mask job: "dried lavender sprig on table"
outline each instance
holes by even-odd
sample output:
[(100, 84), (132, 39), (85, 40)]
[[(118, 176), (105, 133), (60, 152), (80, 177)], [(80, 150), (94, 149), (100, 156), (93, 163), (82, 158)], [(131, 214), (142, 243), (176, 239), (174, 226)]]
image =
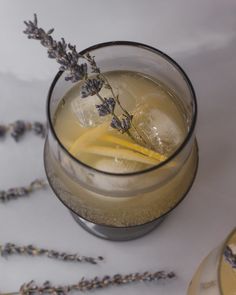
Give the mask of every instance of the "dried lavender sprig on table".
[(3, 257), (14, 255), (38, 256), (43, 256), (54, 259), (67, 262), (85, 262), (93, 264), (97, 264), (100, 260), (101, 261), (105, 259), (101, 256), (96, 257), (83, 256), (78, 254), (74, 254), (56, 251), (57, 250), (51, 250), (43, 248), (36, 247), (32, 245), (23, 246), (19, 246), (13, 243), (7, 243), (3, 245), (0, 245), (0, 255)]
[(18, 141), (26, 132), (31, 131), (36, 135), (41, 136), (39, 137), (45, 138), (46, 134), (46, 124), (44, 124), (40, 122), (29, 122), (21, 120), (18, 120), (14, 122), (7, 125), (0, 124), (0, 138), (1, 138), (5, 137), (8, 132), (12, 137), (13, 137), (15, 141)]
[(23, 187), (19, 187), (11, 188), (7, 190), (0, 190), (0, 202), (4, 203), (9, 201), (12, 200), (24, 197), (28, 197), (31, 193), (37, 190), (45, 188), (47, 185), (47, 184), (46, 180), (40, 179), (35, 179), (35, 180), (31, 182), (28, 186)]
[[(81, 97), (85, 98), (91, 95), (97, 95), (101, 102), (101, 104), (95, 106), (97, 109), (100, 116), (112, 115), (111, 127), (116, 129), (122, 133), (126, 133), (133, 138), (132, 134), (130, 132), (133, 116), (120, 104), (119, 96), (115, 94), (108, 80), (101, 72), (95, 61), (95, 57), (90, 55), (89, 53), (82, 55), (78, 53), (75, 46), (65, 42), (64, 37), (59, 41), (54, 40), (51, 35), (55, 29), (51, 29), (46, 32), (43, 28), (38, 27), (37, 15), (34, 14), (34, 21), (25, 21), (26, 28), (23, 32), (31, 39), (39, 40), (42, 45), (48, 49), (48, 57), (55, 59), (60, 65), (59, 69), (68, 73), (65, 79), (72, 82), (83, 81), (83, 84), (81, 88)], [(101, 97), (100, 90), (104, 87), (111, 91), (111, 97)], [(121, 119), (115, 113), (115, 105), (118, 104), (123, 112)], [(88, 65), (91, 69), (91, 72), (95, 74), (95, 78), (88, 78)], [(136, 132), (145, 144), (145, 141), (140, 134), (136, 131)]]
[(233, 267), (231, 268), (235, 268), (236, 270), (236, 254), (234, 254), (232, 249), (231, 249), (229, 245), (228, 244), (225, 248), (224, 253), (224, 257), (227, 262)]
[(17, 294), (22, 295), (41, 295), (45, 294), (60, 295), (66, 295), (71, 292), (76, 292), (81, 293), (79, 292), (93, 291), (97, 289), (104, 289), (108, 287), (120, 286), (140, 282), (150, 282), (171, 279), (176, 277), (175, 273), (173, 272), (158, 271), (153, 273), (149, 272), (139, 273), (134, 273), (123, 275), (117, 274), (113, 276), (105, 276), (101, 278), (96, 277), (90, 280), (83, 278), (77, 283), (72, 285), (60, 286), (53, 286), (48, 280), (41, 286), (37, 285), (33, 280), (28, 283), (23, 284), (18, 292), (10, 293), (0, 293), (0, 295), (13, 295)]

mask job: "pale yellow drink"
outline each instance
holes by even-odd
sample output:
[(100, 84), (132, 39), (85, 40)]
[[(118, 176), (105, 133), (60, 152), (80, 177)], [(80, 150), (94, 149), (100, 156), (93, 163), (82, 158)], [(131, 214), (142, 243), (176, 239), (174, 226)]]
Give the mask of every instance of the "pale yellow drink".
[[(111, 120), (110, 116), (102, 118), (96, 116), (88, 120), (89, 112), (86, 117), (81, 111), (84, 106), (80, 104), (83, 99), (79, 97), (80, 89), (80, 83), (76, 84), (64, 97), (56, 112), (54, 119), (54, 128), (59, 139), (68, 151), (81, 162), (98, 170), (113, 173), (129, 173), (141, 171), (156, 165), (165, 160), (174, 153), (184, 140), (188, 131), (188, 121), (189, 115), (173, 92), (160, 83), (139, 73), (124, 71), (113, 71), (105, 74), (124, 107), (134, 116), (133, 123), (135, 127), (147, 143), (146, 148), (136, 144), (127, 134), (122, 134), (108, 126)], [(127, 226), (141, 224), (151, 221), (161, 216), (175, 206), (187, 191), (194, 177), (197, 163), (197, 155), (196, 146), (194, 146), (188, 158), (180, 165), (176, 159), (170, 162), (161, 172), (164, 180), (162, 184), (139, 193), (136, 192), (127, 196), (105, 195), (88, 189), (71, 178), (61, 168), (61, 164), (52, 158), (51, 161), (57, 174), (57, 178), (64, 183), (70, 192), (69, 200), (64, 193), (60, 196), (71, 208), (81, 216), (95, 223), (117, 226)], [(93, 175), (92, 182), (99, 187), (104, 180), (101, 175)], [(115, 185), (116, 179), (114, 176), (111, 182), (103, 184), (111, 190)], [(96, 104), (101, 102), (95, 97), (87, 97), (82, 104), (90, 99)], [(108, 90), (103, 89), (100, 94), (104, 96), (110, 95)], [(149, 180), (143, 175), (142, 179), (144, 186)], [(164, 177), (171, 171), (177, 169), (170, 177)], [(118, 106), (115, 113), (121, 115), (121, 110)], [(128, 187), (132, 185), (128, 182), (121, 184)], [(155, 171), (156, 177), (160, 179), (159, 171)], [(85, 116), (81, 124), (81, 117)], [(131, 132), (135, 132), (132, 126)]]
[[(122, 104), (130, 113), (134, 115), (133, 123), (147, 142), (151, 141), (153, 148), (161, 154), (160, 160), (166, 159), (179, 145), (184, 139), (188, 130), (188, 127), (180, 108), (181, 106), (178, 98), (165, 87), (158, 82), (138, 73), (117, 71), (108, 73), (106, 75), (115, 92), (119, 94), (119, 98)], [(114, 137), (123, 139), (132, 143), (132, 139), (127, 134), (121, 134), (109, 126), (111, 116), (99, 118), (98, 114), (95, 120), (99, 120), (97, 124), (90, 123), (91, 127), (85, 127), (81, 125), (79, 119), (83, 114), (82, 107), (90, 100), (95, 101), (93, 108), (96, 112), (95, 104), (101, 103), (96, 96), (85, 98), (80, 98), (80, 83), (77, 83), (65, 96), (57, 111), (55, 118), (55, 130), (60, 140), (67, 149), (81, 161), (93, 167), (104, 171), (122, 173), (145, 169), (153, 163), (151, 159), (147, 160), (147, 166), (145, 160), (125, 162), (129, 166), (123, 165), (123, 159), (130, 161), (129, 152), (125, 158), (125, 154), (119, 158), (119, 149), (125, 149), (121, 144), (114, 142)], [(83, 141), (85, 148), (73, 146), (77, 139), (88, 132), (87, 138), (89, 142)], [(152, 126), (155, 138), (153, 141), (147, 133), (153, 131), (151, 130), (145, 131), (145, 125), (150, 119), (153, 120)], [(118, 151), (114, 157), (110, 156), (102, 156), (102, 147), (104, 147), (105, 155), (109, 147)], [(108, 122), (102, 131), (101, 136), (97, 136), (99, 131), (93, 125), (100, 125), (104, 122)], [(107, 97), (111, 94), (109, 90), (102, 89), (100, 94)], [(117, 105), (116, 112), (121, 115), (121, 109)], [(96, 147), (99, 147), (97, 155), (96, 153)], [(158, 164), (158, 158), (153, 164)], [(77, 108), (76, 102), (80, 103)]]

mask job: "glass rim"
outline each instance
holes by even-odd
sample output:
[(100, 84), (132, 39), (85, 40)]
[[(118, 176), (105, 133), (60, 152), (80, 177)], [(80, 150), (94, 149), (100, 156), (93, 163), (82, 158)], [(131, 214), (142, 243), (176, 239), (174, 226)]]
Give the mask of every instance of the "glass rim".
[(166, 165), (178, 155), (188, 143), (192, 136), (195, 128), (197, 117), (198, 110), (197, 103), (196, 95), (192, 84), (190, 80), (185, 72), (179, 64), (168, 55), (160, 50), (148, 45), (141, 43), (130, 41), (110, 41), (96, 44), (85, 49), (79, 52), (80, 55), (83, 55), (94, 50), (107, 47), (118, 46), (131, 46), (141, 48), (154, 53), (162, 57), (175, 67), (182, 76), (186, 83), (190, 91), (194, 106), (193, 110), (193, 114), (191, 124), (187, 134), (185, 138), (177, 149), (167, 159), (160, 163), (152, 166), (143, 170), (133, 172), (119, 173), (104, 171), (94, 168), (81, 161), (72, 155), (66, 148), (60, 140), (56, 133), (54, 129), (50, 112), (50, 104), (53, 91), (57, 82), (65, 71), (58, 71), (51, 84), (48, 93), (47, 97), (46, 112), (50, 130), (54, 138), (62, 149), (72, 160), (88, 169), (105, 175), (116, 176), (130, 176), (139, 175), (153, 171), (162, 167)]
[(223, 295), (222, 281), (221, 274), (221, 269), (224, 259), (224, 254), (225, 248), (228, 244), (232, 237), (236, 235), (236, 227), (234, 227), (227, 236), (223, 243), (222, 250), (221, 248), (219, 262), (218, 264), (217, 271), (218, 285), (220, 290), (220, 294)]

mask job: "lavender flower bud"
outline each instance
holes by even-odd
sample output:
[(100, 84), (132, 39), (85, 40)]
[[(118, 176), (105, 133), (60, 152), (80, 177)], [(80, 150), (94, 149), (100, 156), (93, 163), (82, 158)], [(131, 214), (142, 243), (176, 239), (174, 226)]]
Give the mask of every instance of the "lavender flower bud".
[(235, 268), (236, 270), (236, 255), (234, 254), (233, 253), (232, 249), (227, 245), (225, 248), (224, 253), (224, 257), (227, 262), (233, 267), (231, 268)]
[(44, 138), (46, 135), (46, 129), (44, 125), (45, 124), (43, 124), (39, 122), (34, 122), (32, 126), (32, 129), (36, 135), (38, 135)]
[(12, 127), (11, 136), (16, 140), (14, 141), (18, 141), (21, 136), (25, 133), (26, 129), (26, 124), (22, 121), (19, 120), (15, 122)]
[(122, 120), (120, 120), (115, 117), (112, 118), (112, 121), (110, 125), (112, 128), (116, 129), (122, 133), (123, 133), (129, 130), (131, 126), (131, 124), (132, 116), (128, 117), (122, 118)]
[(99, 116), (105, 116), (109, 114), (111, 114), (115, 111), (114, 110), (116, 103), (114, 98), (112, 97), (108, 98), (105, 98), (105, 100), (102, 104), (98, 105), (96, 105), (97, 111), (98, 109)]
[(4, 125), (0, 125), (0, 137), (4, 137), (7, 131), (7, 129)]
[(113, 117), (110, 125), (112, 128), (119, 130), (121, 130), (121, 124), (120, 120), (119, 120), (115, 117)]
[(100, 91), (103, 85), (103, 81), (102, 81), (98, 79), (89, 79), (85, 81), (81, 88), (81, 97), (84, 98), (85, 98), (91, 95), (91, 96), (94, 95)]

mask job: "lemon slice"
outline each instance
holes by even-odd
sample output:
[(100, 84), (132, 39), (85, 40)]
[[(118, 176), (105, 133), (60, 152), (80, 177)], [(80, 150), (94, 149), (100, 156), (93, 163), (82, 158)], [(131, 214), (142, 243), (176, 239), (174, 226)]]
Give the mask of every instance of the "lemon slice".
[(161, 154), (147, 148), (146, 148), (134, 143), (132, 143), (124, 139), (110, 135), (105, 134), (103, 135), (102, 135), (100, 139), (112, 143), (119, 144), (119, 145), (141, 153), (151, 158), (158, 160), (159, 162), (164, 161), (168, 158), (167, 157)]
[[(104, 156), (134, 161), (150, 165), (155, 165), (162, 161), (163, 161), (167, 158), (165, 156), (137, 144), (132, 143), (124, 139), (107, 134), (105, 134), (108, 129), (108, 123), (105, 123), (89, 130), (83, 134), (70, 146), (69, 151), (72, 155), (76, 156), (79, 152), (88, 153)], [(126, 149), (109, 147), (94, 145), (94, 143), (97, 139), (107, 141), (111, 143), (119, 144), (121, 146), (126, 147)]]
[(69, 149), (69, 152), (73, 155), (75, 156), (79, 151), (83, 149), (88, 145), (92, 143), (98, 138), (106, 132), (107, 132), (108, 126), (109, 126), (107, 122), (89, 130), (80, 136), (78, 138), (71, 146)]
[(89, 146), (79, 151), (81, 152), (94, 154), (107, 157), (117, 158), (132, 161), (134, 161), (150, 165), (154, 165), (158, 164), (159, 161), (155, 160), (157, 159), (150, 158), (137, 152), (136, 152), (126, 149), (108, 147), (100, 146), (92, 145), (94, 146)]

